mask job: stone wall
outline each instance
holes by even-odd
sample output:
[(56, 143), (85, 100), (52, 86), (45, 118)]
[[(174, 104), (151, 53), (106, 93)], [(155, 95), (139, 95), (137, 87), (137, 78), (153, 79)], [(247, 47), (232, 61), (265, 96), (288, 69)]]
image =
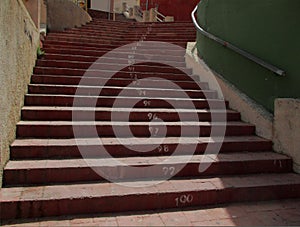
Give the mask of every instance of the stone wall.
[(15, 138), (16, 123), (19, 121), (20, 117), (21, 107), (23, 106), (24, 96), (27, 91), (27, 86), (29, 82), (35, 62), (37, 48), (39, 44), (39, 32), (24, 5), (22, 0), (1, 0), (0, 15), (0, 89), (0, 141), (0, 182), (2, 182), (2, 170), (9, 158), (9, 146)]

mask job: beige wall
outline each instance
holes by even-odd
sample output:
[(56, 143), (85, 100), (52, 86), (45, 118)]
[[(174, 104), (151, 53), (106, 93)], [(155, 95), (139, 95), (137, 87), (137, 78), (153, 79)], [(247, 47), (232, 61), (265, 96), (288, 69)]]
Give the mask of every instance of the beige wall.
[(45, 3), (45, 1), (41, 1), (41, 13), (40, 20), (40, 24), (42, 24), (46, 25), (47, 23), (47, 7)]
[(9, 158), (9, 146), (15, 137), (16, 124), (20, 118), (20, 111), (23, 104), (24, 96), (27, 90), (27, 86), (30, 80), (36, 57), (36, 52), (39, 42), (39, 34), (35, 25), (25, 7), (22, 0), (1, 0), (0, 15), (0, 97), (0, 151), (0, 167), (1, 171), (0, 176), (0, 182), (2, 182), (2, 169)]
[(286, 154), (293, 158), (294, 167), (294, 171), (300, 173), (300, 99), (277, 99), (275, 102), (274, 125), (274, 149), (278, 152)]
[(107, 12), (111, 9), (109, 8), (110, 6), (110, 0), (100, 0), (102, 1), (96, 0), (92, 0), (91, 3), (91, 9), (103, 11)]
[(136, 5), (140, 5), (140, 0), (114, 0), (114, 8), (117, 14), (118, 13), (122, 13), (123, 5), (122, 6), (123, 2), (126, 2), (128, 5), (128, 7), (134, 7)]
[(26, 7), (29, 13), (30, 14), (33, 21), (38, 29), (39, 29), (40, 23), (41, 4), (41, 0), (23, 0), (24, 4)]
[(140, 0), (91, 0), (91, 9), (103, 11), (107, 12), (110, 11), (110, 7), (113, 7), (110, 5), (114, 5), (114, 9), (116, 13), (123, 13), (123, 3), (127, 3), (129, 8), (132, 7), (134, 7), (136, 5), (140, 6)]
[(79, 27), (85, 24), (90, 21), (91, 21), (91, 18), (88, 13), (81, 8), (79, 7), (71, 1), (61, 0), (47, 0), (47, 24), (49, 31), (61, 31), (65, 29), (69, 29), (75, 27)]

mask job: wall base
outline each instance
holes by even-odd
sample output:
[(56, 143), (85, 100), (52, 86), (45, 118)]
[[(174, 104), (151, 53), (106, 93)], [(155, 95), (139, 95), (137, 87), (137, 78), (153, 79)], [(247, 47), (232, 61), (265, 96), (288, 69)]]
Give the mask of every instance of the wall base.
[(207, 66), (205, 62), (198, 57), (197, 53), (197, 49), (194, 48), (195, 43), (188, 43), (186, 54), (186, 61), (187, 67), (192, 68), (195, 75), (200, 75), (200, 80), (203, 82), (208, 82), (210, 89), (218, 91), (218, 97), (229, 101), (230, 108), (241, 113), (242, 120), (255, 125), (257, 135), (273, 141), (274, 145), (274, 151), (288, 155), (293, 159), (293, 167), (295, 172), (300, 173), (300, 113), (300, 99), (276, 99), (274, 116), (265, 109), (239, 90), (222, 76), (216, 73)]

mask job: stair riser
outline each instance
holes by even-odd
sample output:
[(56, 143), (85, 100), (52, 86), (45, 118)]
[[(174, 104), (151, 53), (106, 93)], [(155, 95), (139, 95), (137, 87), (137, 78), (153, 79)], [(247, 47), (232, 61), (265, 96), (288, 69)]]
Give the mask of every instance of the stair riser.
[(119, 41), (112, 37), (109, 39), (107, 38), (105, 42), (101, 39), (99, 38), (98, 40), (96, 39), (83, 38), (69, 37), (62, 37), (58, 38), (50, 38), (47, 40), (54, 42), (58, 41), (69, 42), (85, 42), (92, 43), (90, 42), (97, 43), (107, 44), (112, 43), (118, 44), (120, 43), (125, 45), (130, 43), (142, 41), (164, 42), (168, 43), (172, 43), (176, 44), (177, 43), (181, 45), (188, 42), (193, 42), (195, 41), (195, 37), (188, 38), (182, 39), (168, 39), (152, 38), (143, 37), (131, 38), (126, 38), (122, 39)]
[[(110, 97), (102, 98), (80, 97), (76, 97), (76, 105), (73, 105), (74, 97), (62, 96), (35, 96), (27, 95), (25, 98), (25, 105), (40, 106), (63, 106), (90, 107), (94, 106), (101, 107), (114, 107), (115, 98)], [(136, 103), (134, 107), (139, 108), (173, 108), (167, 101), (155, 99), (147, 99), (140, 97), (142, 98), (135, 98), (119, 99), (118, 107), (127, 107), (132, 108), (132, 103)], [(211, 100), (208, 105), (208, 101), (204, 100), (200, 100), (191, 102), (194, 104), (193, 108), (198, 109), (209, 109), (211, 104), (215, 109), (223, 109), (224, 105), (228, 106), (228, 102), (225, 103), (221, 101), (215, 101)], [(178, 107), (191, 109), (192, 107), (188, 101), (182, 100), (172, 100), (172, 104), (176, 105)]]
[[(113, 62), (125, 64), (128, 64), (128, 57), (133, 54), (124, 50), (123, 52), (116, 51), (112, 51), (105, 55), (107, 51), (80, 50), (72, 49), (67, 49), (45, 48), (46, 53), (43, 57), (43, 60), (54, 60), (77, 61), (90, 62), (94, 62), (100, 58), (102, 63), (109, 63)], [(149, 60), (157, 62), (164, 62), (168, 65), (179, 65), (178, 67), (186, 67), (184, 56), (176, 53), (164, 53), (163, 51), (159, 51), (151, 53), (142, 53), (145, 51), (137, 51), (137, 53), (133, 55), (136, 60), (144, 62), (149, 62)], [(178, 56), (173, 56), (175, 54)]]
[[(89, 111), (80, 111), (82, 112), (74, 111), (68, 111), (62, 110), (58, 111), (54, 110), (22, 110), (22, 120), (37, 121), (70, 121), (74, 120), (72, 114), (79, 116), (76, 120), (85, 121), (88, 119), (93, 119), (93, 118), (97, 121), (111, 121), (112, 115), (114, 120), (119, 121), (142, 122), (149, 121), (149, 113), (137, 112), (126, 113), (124, 112), (117, 112), (119, 113), (108, 111), (107, 112), (101, 111), (95, 111), (97, 112)], [(186, 121), (193, 119), (195, 115), (194, 113), (180, 113), (180, 118), (177, 113), (168, 113), (162, 112), (156, 113), (152, 111), (151, 114), (155, 114), (161, 119), (165, 121), (174, 122), (181, 120)], [(240, 121), (240, 113), (227, 113), (227, 121)], [(211, 121), (211, 113), (198, 113), (197, 115), (200, 121)], [(223, 114), (214, 113), (214, 120), (217, 121), (223, 120)], [(131, 116), (127, 120), (125, 116)]]
[[(70, 49), (65, 49), (62, 47), (61, 49), (51, 48), (45, 48), (46, 54), (43, 59), (54, 57), (58, 58), (61, 56), (64, 58), (61, 60), (68, 60), (68, 56), (75, 59), (79, 59), (82, 58), (84, 62), (87, 59), (92, 62), (96, 61), (99, 57), (103, 57), (100, 62), (105, 62), (106, 59), (112, 61), (117, 61), (118, 63), (124, 61), (125, 64), (128, 64), (128, 55), (132, 55), (129, 50), (126, 54), (126, 51), (122, 52), (115, 50), (113, 50), (106, 55), (107, 51), (82, 50)], [(153, 51), (152, 55), (150, 52), (143, 54), (144, 51), (140, 51), (138, 50), (136, 54), (134, 54), (136, 60), (140, 60), (146, 62), (150, 61), (149, 59), (158, 61), (159, 60), (163, 60), (163, 62), (169, 62), (173, 64), (177, 63), (186, 63), (183, 55), (181, 56), (176, 53), (161, 51), (157, 50), (157, 52)], [(174, 56), (175, 53), (178, 56)], [(185, 67), (185, 64), (184, 65), (181, 67)]]
[[(68, 76), (49, 76), (45, 75), (41, 76), (37, 75), (33, 75), (31, 78), (31, 83), (36, 84), (45, 84), (68, 85), (79, 85), (77, 84), (85, 85), (96, 86), (94, 85), (105, 86), (103, 85), (109, 86), (126, 87), (132, 83), (132, 79), (110, 79), (110, 80), (92, 77), (85, 77), (85, 79), (81, 81), (82, 77)], [(169, 83), (162, 81), (159, 82), (154, 80), (140, 80), (140, 86), (147, 88), (155, 88), (170, 89), (172, 88)], [(179, 87), (183, 89), (188, 89), (192, 90), (196, 89), (204, 90), (208, 90), (208, 84), (204, 82), (202, 83), (182, 82), (173, 81), (172, 83), (176, 84)]]
[[(289, 184), (281, 186), (248, 187), (224, 189), (218, 190), (186, 191), (181, 193), (177, 192), (172, 192), (164, 194), (160, 193), (138, 194), (133, 195), (127, 194), (116, 196), (105, 196), (97, 198), (60, 199), (56, 200), (41, 201), (41, 200), (17, 202), (2, 202), (1, 219), (32, 218), (52, 216), (83, 214), (121, 212), (151, 210), (178, 208), (218, 204), (225, 203), (252, 201), (259, 201), (281, 199), (295, 198), (300, 196), (300, 185), (287, 185)], [(182, 198), (187, 198), (191, 199), (187, 202)], [(180, 202), (180, 197), (183, 202)]]
[[(36, 64), (36, 67), (49, 67), (62, 68), (67, 69), (65, 68), (78, 69), (88, 69), (91, 67), (92, 70), (104, 70), (108, 71), (110, 70), (114, 71), (120, 68), (120, 70), (127, 72), (133, 72), (128, 68), (124, 68), (128, 65), (132, 65), (128, 63), (129, 60), (127, 60), (127, 63), (122, 65), (121, 63), (115, 64), (108, 64), (100, 62), (93, 63), (85, 62), (75, 62), (65, 61), (43, 60), (38, 60)], [(168, 66), (157, 66), (158, 62), (157, 64), (153, 63), (148, 64), (146, 61), (145, 63), (141, 63), (141, 65), (135, 65), (133, 66), (135, 71), (138, 72), (167, 73), (178, 74), (182, 74), (183, 71), (187, 73), (187, 74), (191, 74), (192, 73), (192, 69), (179, 68), (175, 68)]]
[[(194, 29), (185, 28), (185, 29), (172, 28), (170, 29), (158, 28), (149, 30), (147, 29), (138, 29), (134, 31), (119, 30), (108, 28), (99, 28), (91, 26), (89, 27), (86, 26), (80, 30), (81, 31), (84, 33), (87, 32), (94, 32), (98, 33), (99, 32), (103, 34), (103, 35), (110, 34), (114, 34), (123, 36), (127, 34), (130, 35), (147, 35), (166, 34), (166, 35), (170, 34), (171, 35), (168, 36), (172, 37), (177, 35), (181, 35), (186, 33), (189, 35), (195, 35), (196, 33), (195, 27)], [(74, 29), (73, 31), (80, 31)], [(172, 35), (170, 33), (174, 34)]]
[[(83, 153), (85, 157), (95, 158), (98, 157), (104, 157), (103, 150), (96, 145), (94, 146), (91, 145), (87, 146), (80, 146), (80, 152), (77, 145), (69, 145), (64, 145), (59, 146), (49, 145), (45, 145), (37, 146), (39, 145), (17, 146), (12, 146), (10, 155), (12, 160), (33, 159), (44, 159), (48, 158), (52, 159), (59, 158), (81, 158)], [(168, 151), (162, 152), (159, 148), (153, 149), (152, 145), (131, 145), (132, 150), (125, 147), (121, 145), (106, 145), (105, 148), (108, 153), (115, 157), (133, 157), (138, 155), (143, 157), (154, 156), (161, 156), (170, 155), (174, 152), (178, 145), (179, 144), (164, 144), (164, 146), (168, 147)], [(240, 141), (236, 142), (224, 142), (221, 146), (216, 143), (212, 143), (212, 146), (216, 147), (220, 147), (220, 152), (223, 153), (231, 152), (254, 151), (268, 151), (272, 150), (272, 143), (269, 141), (252, 142), (250, 141)], [(195, 151), (194, 154), (203, 154), (208, 144), (203, 142), (197, 145), (193, 145), (181, 144), (183, 151), (189, 152), (191, 151)], [(151, 150), (148, 152), (136, 152), (133, 150)], [(183, 156), (186, 153), (182, 153)]]
[[(119, 64), (128, 64), (128, 55), (130, 54), (113, 53), (109, 55), (109, 59), (103, 56), (100, 60), (99, 58), (102, 56), (96, 56), (96, 57), (85, 55), (87, 56), (79, 55), (74, 56), (72, 55), (48, 54), (46, 54), (43, 58), (43, 60), (49, 60), (72, 61), (89, 62), (93, 63), (97, 61), (98, 60), (98, 63)], [(143, 57), (139, 55), (135, 55), (135, 60), (141, 62), (146, 62), (143, 64), (151, 65), (155, 65), (155, 63), (150, 63), (149, 60), (150, 58), (152, 62), (154, 60), (157, 62), (163, 61), (164, 63), (168, 65), (172, 65), (174, 67), (181, 67), (181, 68), (186, 66), (186, 64), (183, 57), (161, 56), (155, 55), (147, 57)], [(122, 55), (124, 56), (119, 56)]]
[(91, 88), (77, 87), (79, 88), (73, 87), (58, 87), (52, 86), (54, 87), (44, 86), (33, 86), (29, 85), (29, 89), (28, 90), (30, 94), (54, 94), (73, 95), (77, 94), (98, 96), (118, 96), (122, 92), (129, 97), (136, 97), (140, 96), (141, 92), (148, 97), (155, 97), (159, 98), (163, 97), (176, 98), (184, 98), (188, 96), (191, 98), (198, 98), (217, 99), (217, 93), (212, 91), (178, 91), (156, 90), (151, 90), (145, 89), (140, 86), (135, 89), (125, 90), (114, 88), (107, 87)]
[[(99, 42), (94, 43), (88, 42), (90, 43), (86, 43), (85, 42), (84, 47), (81, 42), (69, 41), (71, 42), (63, 41), (48, 41), (47, 40), (46, 45), (53, 45), (70, 46), (75, 46), (78, 48), (83, 48), (81, 49), (90, 48), (98, 49), (101, 48), (115, 48), (120, 47), (126, 45), (133, 45), (131, 44), (136, 42), (111, 42), (107, 43), (103, 42), (104, 43), (99, 44)], [(160, 49), (155, 46), (152, 46), (147, 43), (147, 46), (139, 46), (140, 49)], [(170, 43), (173, 44), (185, 49), (186, 47), (186, 42), (184, 43), (172, 43), (174, 42)], [(160, 47), (161, 49), (168, 50), (172, 50), (169, 46), (169, 45), (164, 46), (166, 47)]]
[[(124, 46), (124, 44), (123, 43), (111, 44), (102, 44), (104, 43), (98, 44), (100, 43), (95, 44), (85, 43), (83, 47), (81, 42), (73, 42), (53, 41), (49, 41), (44, 44), (45, 47), (55, 47), (59, 46), (65, 48), (73, 48), (85, 50), (85, 49), (89, 50), (91, 49), (96, 50), (100, 50), (104, 48), (106, 48), (112, 50), (116, 48)], [(166, 51), (173, 51), (174, 49), (175, 48), (172, 49), (168, 46), (162, 47), (148, 46), (148, 44), (146, 45), (142, 45), (138, 46), (138, 50), (148, 50), (150, 51), (154, 49), (156, 50), (159, 49)], [(184, 49), (186, 48), (186, 44), (183, 45), (179, 47), (181, 47)], [(128, 43), (126, 43), (132, 45), (132, 42)]]
[[(115, 132), (118, 132), (118, 137), (131, 137), (131, 134), (136, 137), (151, 137), (150, 129), (149, 125), (129, 126), (110, 126), (96, 125), (98, 126), (88, 125), (75, 126), (69, 125), (53, 125), (17, 125), (17, 137), (20, 138), (74, 138), (74, 134), (73, 129), (76, 133), (76, 138), (89, 138), (95, 137), (95, 130), (97, 130), (99, 137), (115, 137)], [(196, 136), (210, 136), (211, 130), (211, 126), (179, 126), (170, 125), (166, 126), (151, 126), (153, 130), (152, 136), (159, 138), (164, 137), (173, 137)], [(253, 135), (255, 131), (255, 128), (251, 126), (230, 126), (230, 125), (226, 127), (226, 136), (232, 136)], [(222, 136), (222, 127), (215, 126), (216, 130), (215, 136)], [(160, 135), (164, 130), (166, 127), (166, 135)], [(127, 132), (130, 127), (131, 133)], [(199, 131), (199, 133), (195, 132)]]
[(137, 41), (141, 39), (150, 41), (152, 40), (156, 40), (162, 42), (171, 42), (169, 41), (175, 42), (173, 41), (184, 42), (190, 40), (195, 40), (196, 36), (196, 35), (175, 36), (169, 37), (165, 35), (148, 35), (142, 34), (140, 35), (136, 34), (128, 36), (126, 35), (119, 36), (117, 35), (112, 35), (98, 34), (88, 33), (74, 33), (59, 35), (55, 35), (50, 33), (47, 37), (47, 41), (66, 40), (74, 40), (87, 39), (95, 41), (103, 41), (103, 39), (108, 40), (118, 40), (122, 41), (126, 40), (131, 41)]
[(199, 77), (194, 75), (190, 76), (187, 75), (182, 73), (177, 72), (176, 74), (172, 73), (158, 73), (150, 72), (152, 73), (146, 72), (130, 72), (129, 69), (123, 70), (116, 73), (106, 70), (99, 70), (95, 71), (93, 70), (89, 71), (82, 69), (63, 68), (39, 67), (35, 67), (34, 70), (34, 74), (57, 75), (77, 76), (94, 77), (102, 79), (122, 79), (120, 78), (129, 79), (136, 79), (136, 77), (139, 79), (154, 78), (158, 78), (163, 79), (170, 80), (170, 76), (174, 81), (199, 81)]
[[(110, 46), (110, 48), (105, 48), (99, 49), (84, 47), (84, 49), (78, 49), (78, 47), (74, 46), (69, 46), (66, 48), (62, 46), (50, 45), (44, 44), (44, 50), (46, 51), (46, 55), (51, 53), (56, 54), (61, 54), (65, 55), (68, 54), (73, 55), (94, 56), (100, 57), (107, 53), (109, 51), (113, 50)], [(145, 49), (137, 48), (136, 52), (136, 56), (141, 57), (149, 55), (161, 56), (161, 55), (165, 56), (167, 55), (170, 60), (174, 58), (175, 59), (181, 59), (183, 58), (185, 54), (185, 50), (171, 50), (149, 49)], [(120, 52), (122, 50), (115, 50), (113, 51), (115, 52), (110, 52), (108, 56), (113, 57), (128, 58), (128, 53), (124, 53)]]
[(129, 20), (124, 21), (116, 20), (118, 21), (113, 21), (107, 20), (107, 17), (106, 14), (104, 18), (100, 18), (96, 16), (93, 18), (93, 22), (92, 23), (103, 25), (104, 24), (120, 26), (124, 25), (129, 26), (139, 27), (156, 26), (161, 27), (159, 26), (166, 27), (180, 25), (188, 26), (192, 27), (193, 26), (192, 22), (186, 21), (167, 22), (160, 23), (152, 22), (137, 23), (134, 21), (127, 21)]
[(128, 180), (126, 181), (137, 179), (162, 179), (167, 176), (178, 177), (196, 177), (225, 175), (238, 174), (250, 174), (273, 173), (286, 173), (292, 171), (292, 161), (289, 159), (285, 159), (281, 160), (262, 160), (242, 161), (231, 162), (233, 161), (216, 162), (212, 163), (208, 169), (204, 172), (199, 172), (199, 163), (176, 164), (170, 165), (157, 164), (152, 168), (150, 169), (145, 166), (141, 166), (139, 171), (130, 167), (119, 166), (107, 167), (98, 167), (94, 166), (93, 168), (86, 167), (66, 168), (27, 169), (17, 170), (9, 169), (4, 171), (4, 186), (33, 185), (62, 184), (79, 182), (98, 181), (105, 181), (107, 180), (97, 173), (103, 171), (112, 175), (110, 179), (117, 180)]
[[(79, 29), (82, 31), (89, 30), (100, 31), (104, 31), (108, 33), (111, 32), (117, 32), (122, 33), (126, 32), (130, 34), (133, 33), (142, 33), (153, 32), (154, 34), (157, 32), (159, 32), (172, 33), (170, 32), (182, 34), (182, 32), (191, 32), (191, 33), (196, 31), (195, 27), (176, 26), (164, 27), (159, 27), (145, 28), (141, 27), (129, 28), (131, 27), (118, 28), (106, 26), (96, 25), (89, 25), (89, 24)], [(78, 29), (75, 28), (71, 30), (80, 30), (77, 28)]]
[[(97, 38), (101, 37), (105, 37), (109, 38), (114, 37), (117, 39), (130, 38), (139, 38), (144, 35), (146, 34), (144, 33), (139, 33), (141, 34), (135, 33), (130, 34), (126, 33), (119, 33), (115, 32), (115, 33), (110, 32), (110, 33), (99, 31), (95, 31), (91, 32), (87, 31), (84, 32), (80, 31), (76, 31), (70, 30), (66, 32), (62, 34), (63, 33), (51, 33), (46, 37), (58, 37), (62, 36), (67, 37), (73, 36), (86, 37), (93, 37)], [(165, 39), (169, 38), (170, 39), (175, 39), (182, 38), (184, 39), (189, 38), (193, 38), (197, 37), (195, 32), (190, 32), (192, 33), (181, 34), (177, 34), (175, 33), (171, 34), (165, 33), (151, 34), (147, 34), (147, 36), (145, 37), (152, 38), (160, 38)]]

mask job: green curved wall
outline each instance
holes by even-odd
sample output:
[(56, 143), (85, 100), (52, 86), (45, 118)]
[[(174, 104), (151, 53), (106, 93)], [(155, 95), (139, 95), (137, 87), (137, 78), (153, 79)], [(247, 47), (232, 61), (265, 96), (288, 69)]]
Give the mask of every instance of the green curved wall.
[(199, 54), (210, 67), (223, 76), (238, 88), (271, 112), (273, 112), (274, 99), (281, 97), (300, 98), (300, 92), (300, 0), (203, 0), (199, 3), (197, 15), (199, 24), (209, 32), (229, 42), (286, 71), (286, 77), (280, 77), (245, 58), (199, 34), (197, 39), (198, 43), (198, 50)]

